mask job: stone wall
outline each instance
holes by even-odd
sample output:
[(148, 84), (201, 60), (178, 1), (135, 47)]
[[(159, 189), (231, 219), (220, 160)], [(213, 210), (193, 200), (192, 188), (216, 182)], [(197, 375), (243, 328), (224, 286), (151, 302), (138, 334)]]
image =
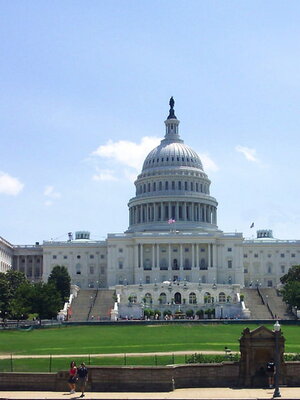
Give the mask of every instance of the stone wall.
[[(107, 367), (99, 367), (93, 366), (89, 367), (89, 379), (87, 387), (87, 391), (98, 392), (146, 392), (171, 391), (178, 388), (209, 387), (234, 387), (238, 386), (239, 373), (239, 362), (225, 362), (218, 364), (196, 364), (171, 366), (135, 367), (126, 366), (120, 367), (115, 366)], [(68, 391), (68, 386), (67, 382), (68, 376), (68, 371), (61, 371), (57, 373), (0, 373), (0, 390), (11, 390), (56, 391), (64, 392)], [(300, 362), (287, 362), (285, 365), (285, 381), (288, 386), (300, 386)]]

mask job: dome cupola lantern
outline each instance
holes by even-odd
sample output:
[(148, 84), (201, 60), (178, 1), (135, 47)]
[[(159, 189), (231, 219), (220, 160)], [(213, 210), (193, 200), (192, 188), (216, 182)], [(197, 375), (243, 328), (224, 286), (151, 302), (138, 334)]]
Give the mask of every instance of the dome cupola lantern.
[(169, 103), (170, 107), (169, 114), (166, 121), (165, 120), (166, 130), (165, 139), (174, 141), (175, 140), (180, 140), (178, 130), (178, 126), (180, 122), (177, 118), (176, 119), (174, 108), (175, 102), (173, 98), (174, 97), (171, 97)]

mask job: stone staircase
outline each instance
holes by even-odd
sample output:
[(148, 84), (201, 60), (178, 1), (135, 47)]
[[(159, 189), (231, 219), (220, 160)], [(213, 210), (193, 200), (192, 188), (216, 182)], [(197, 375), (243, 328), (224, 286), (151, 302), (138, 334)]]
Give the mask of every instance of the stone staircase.
[(88, 318), (89, 321), (96, 320), (110, 320), (111, 314), (112, 313), (110, 313), (114, 306), (114, 300), (113, 295), (114, 297), (115, 291), (113, 290), (99, 289), (96, 294), (95, 299), (93, 303), (93, 305), (89, 313)]
[(265, 304), (268, 304), (271, 311), (275, 319), (295, 319), (294, 315), (288, 311), (287, 304), (282, 301), (282, 297), (278, 295), (278, 291), (274, 288), (263, 288), (265, 289), (260, 289), (261, 294), (264, 300)]
[(241, 294), (244, 294), (244, 301), (246, 306), (251, 312), (251, 319), (272, 319), (273, 317), (266, 304), (263, 303), (263, 301), (258, 292), (257, 289), (253, 289), (245, 288), (241, 290)]
[(88, 289), (90, 290), (79, 290), (77, 297), (73, 300), (71, 307), (72, 312), (71, 317), (71, 319), (69, 316), (69, 321), (72, 322), (79, 322), (88, 321), (88, 316), (94, 299), (96, 294), (97, 290), (92, 290)]

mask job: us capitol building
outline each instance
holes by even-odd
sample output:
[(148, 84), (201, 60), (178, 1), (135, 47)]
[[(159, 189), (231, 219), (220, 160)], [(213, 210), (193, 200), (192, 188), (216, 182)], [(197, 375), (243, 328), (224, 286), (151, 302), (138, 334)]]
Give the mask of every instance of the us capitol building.
[(217, 201), (210, 193), (210, 181), (196, 152), (183, 142), (179, 134), (179, 121), (175, 115), (173, 98), (171, 97), (169, 114), (165, 122), (165, 135), (160, 144), (149, 153), (135, 182), (135, 196), (129, 200), (129, 226), (126, 232), (118, 234), (108, 234), (105, 241), (92, 241), (88, 231), (77, 231), (74, 238), (71, 232), (65, 241), (46, 241), (28, 246), (14, 246), (6, 240), (0, 237), (0, 271), (4, 272), (11, 268), (24, 272), (30, 281), (46, 280), (55, 264), (67, 266), (73, 284), (82, 289), (114, 288), (119, 296), (120, 303), (124, 305), (128, 303), (128, 297), (133, 303), (170, 304), (203, 304), (209, 302), (231, 304), (233, 308), (239, 299), (240, 289), (244, 287), (275, 287), (280, 284), (280, 278), (293, 265), (300, 264), (300, 241), (282, 240), (274, 239), (271, 230), (258, 230), (256, 239), (245, 240), (242, 233), (225, 233), (217, 227)]

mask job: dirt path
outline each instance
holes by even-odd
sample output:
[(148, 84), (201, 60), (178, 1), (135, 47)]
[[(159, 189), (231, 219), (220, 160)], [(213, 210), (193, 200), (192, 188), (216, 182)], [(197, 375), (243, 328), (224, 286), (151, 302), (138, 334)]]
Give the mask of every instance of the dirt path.
[[(115, 353), (109, 354), (105, 353), (91, 354), (64, 354), (52, 355), (52, 358), (88, 358), (89, 356), (94, 357), (101, 357), (105, 358), (114, 357), (124, 357), (124, 355), (129, 356), (136, 356), (134, 357), (143, 356), (152, 356), (156, 355), (158, 356), (171, 355), (169, 356), (176, 355), (191, 355), (196, 353), (207, 354), (218, 354), (225, 355), (224, 351), (216, 351), (202, 350), (200, 351), (185, 351), (163, 352), (155, 352), (133, 353)], [(13, 356), (13, 359), (44, 358), (49, 358), (51, 354), (45, 355), (30, 355), (0, 354), (0, 359), (9, 359)], [(231, 352), (234, 353), (236, 352)]]

